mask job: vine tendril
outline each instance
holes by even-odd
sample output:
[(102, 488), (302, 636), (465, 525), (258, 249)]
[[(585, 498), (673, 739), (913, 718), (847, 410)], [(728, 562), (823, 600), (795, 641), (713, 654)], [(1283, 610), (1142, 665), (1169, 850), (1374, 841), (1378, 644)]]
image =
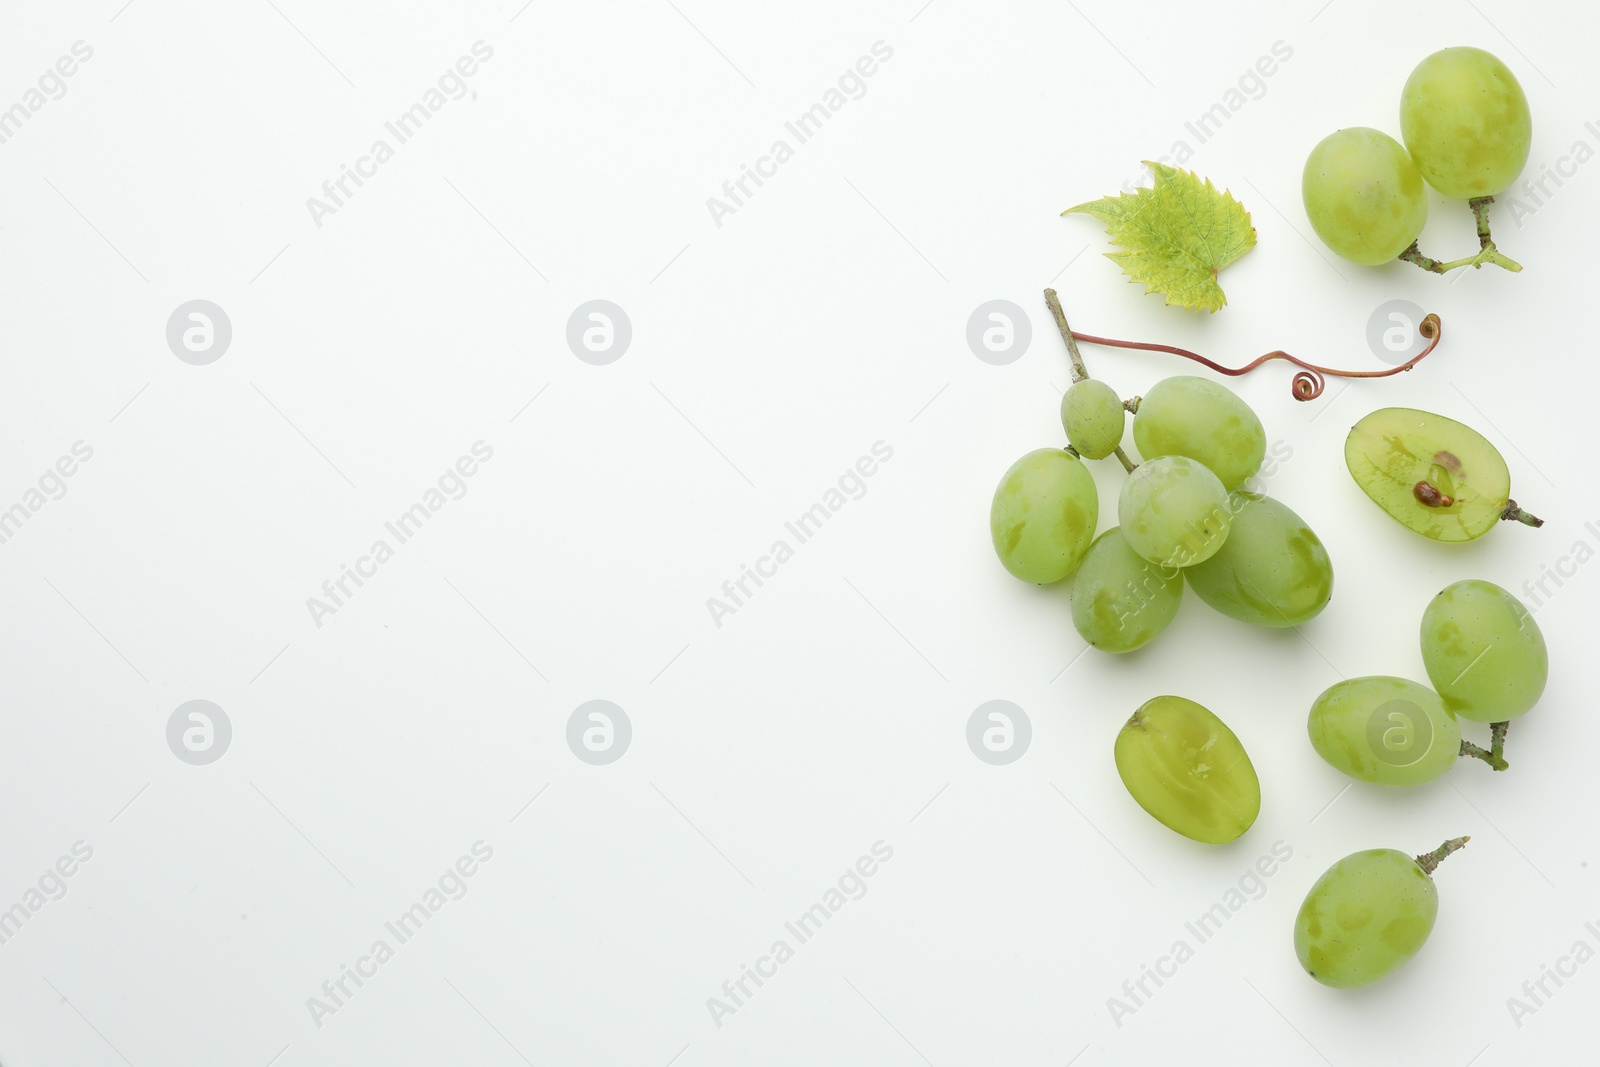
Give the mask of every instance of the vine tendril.
[(1241, 376), (1274, 359), (1282, 359), (1300, 368), (1291, 379), (1291, 392), (1297, 401), (1309, 401), (1321, 395), (1325, 388), (1327, 376), (1347, 378), (1381, 378), (1408, 371), (1434, 350), (1442, 337), (1442, 325), (1438, 314), (1428, 313), (1418, 327), (1419, 333), (1430, 342), (1423, 350), (1402, 364), (1383, 371), (1349, 371), (1317, 366), (1281, 350), (1270, 351), (1238, 369), (1227, 367), (1189, 350), (1164, 344), (1127, 341), (1071, 331), (1071, 337), (1080, 342), (1123, 348), (1163, 352), (1183, 357), (1201, 364), (1218, 373), (1229, 376)]

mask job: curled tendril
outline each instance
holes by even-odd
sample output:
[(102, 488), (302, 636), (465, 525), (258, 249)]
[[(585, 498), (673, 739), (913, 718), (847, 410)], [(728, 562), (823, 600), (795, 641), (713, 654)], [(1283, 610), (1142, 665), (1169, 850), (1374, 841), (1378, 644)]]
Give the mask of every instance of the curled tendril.
[(1291, 379), (1291, 393), (1297, 401), (1309, 401), (1321, 395), (1325, 388), (1327, 376), (1347, 378), (1381, 378), (1408, 371), (1433, 351), (1442, 337), (1442, 325), (1438, 314), (1428, 313), (1418, 328), (1420, 334), (1430, 342), (1423, 350), (1404, 363), (1384, 371), (1349, 371), (1317, 366), (1281, 350), (1269, 352), (1241, 367), (1229, 368), (1189, 350), (1163, 344), (1136, 342), (1101, 337), (1076, 331), (1071, 331), (1071, 336), (1078, 341), (1115, 347), (1164, 352), (1180, 356), (1199, 363), (1218, 373), (1229, 376), (1241, 376), (1271, 360), (1282, 359), (1300, 368)]

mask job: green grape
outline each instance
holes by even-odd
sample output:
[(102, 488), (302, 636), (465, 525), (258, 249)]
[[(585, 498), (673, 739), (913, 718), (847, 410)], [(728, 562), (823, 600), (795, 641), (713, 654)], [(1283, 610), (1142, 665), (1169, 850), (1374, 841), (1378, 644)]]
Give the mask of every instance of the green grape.
[(1301, 965), (1314, 980), (1336, 989), (1366, 986), (1394, 972), (1416, 955), (1433, 930), (1438, 910), (1438, 893), (1431, 873), (1444, 857), (1464, 846), (1468, 837), (1449, 840), (1435, 851), (1416, 858), (1394, 849), (1371, 849), (1348, 855), (1329, 868), (1312, 887), (1299, 910), (1294, 927), (1294, 948)]
[(1386, 134), (1368, 127), (1341, 128), (1318, 143), (1308, 157), (1302, 176), (1302, 193), (1306, 213), (1319, 238), (1336, 254), (1358, 263), (1374, 266), (1395, 259), (1417, 239), (1427, 219), (1427, 199), (1422, 175), (1402, 145)]
[(1405, 679), (1383, 675), (1343, 680), (1322, 692), (1312, 705), (1307, 726), (1313, 748), (1334, 768), (1354, 778), (1383, 785), (1414, 786), (1429, 782), (1446, 772), (1460, 755), (1460, 727), (1456, 718), (1433, 689)]
[(1265, 451), (1266, 440), (1262, 424), (1251, 408), (1232, 391), (1210, 380), (1193, 376), (1176, 376), (1160, 381), (1140, 399), (1133, 423), (1133, 437), (1141, 456), (1147, 460), (1167, 455), (1188, 456), (1209, 468), (1227, 489), (1236, 489), (1259, 470)]
[(1118, 527), (1113, 527), (1094, 540), (1073, 579), (1072, 614), (1076, 630), (1091, 645), (1106, 652), (1123, 653), (1140, 648), (1165, 630), (1177, 613), (1183, 590), (1182, 577), (1174, 570), (1165, 571), (1137, 554), (1125, 541)]
[(1109, 456), (1121, 443), (1125, 421), (1123, 402), (1105, 382), (1093, 379), (1082, 379), (1069, 387), (1061, 402), (1061, 418), (1070, 443), (1084, 458), (1097, 460)]
[(1098, 519), (1098, 492), (1092, 477), (1079, 458), (1061, 449), (1039, 449), (1025, 455), (1010, 467), (996, 489), (991, 506), (990, 526), (993, 543), (1002, 564), (1011, 574), (1024, 581), (1045, 584), (1061, 580), (1073, 573), (1090, 545)]
[(1409, 76), (1402, 93), (1400, 115), (1402, 138), (1426, 181), (1447, 197), (1468, 200), (1498, 193), (1510, 186), (1522, 171), (1530, 152), (1532, 130), (1529, 106), (1521, 86), (1508, 67), (1491, 53), (1473, 47), (1459, 46), (1440, 50), (1422, 60)]
[(1182, 835), (1199, 842), (1218, 844), (1235, 840), (1251, 827), (1260, 811), (1260, 782), (1246, 751), (1234, 733), (1212, 711), (1193, 701), (1177, 696), (1159, 696), (1143, 704), (1124, 725), (1116, 739), (1114, 753), (1119, 777), (1138, 804), (1159, 822)]
[[(1345, 442), (1345, 461), (1353, 479), (1376, 504), (1407, 528), (1439, 542), (1466, 542), (1482, 536), (1513, 507), (1510, 497), (1510, 477), (1504, 458), (1481, 434), (1450, 418), (1415, 409), (1394, 407), (1376, 410), (1355, 424)], [(1510, 516), (1534, 526), (1542, 522), (1518, 510)]]
[(1425, 610), (1421, 626), (1421, 650), (1428, 675), (1448, 708), (1460, 717), (1483, 723), (1503, 722), (1526, 713), (1540, 699), (1548, 677), (1548, 654), (1543, 636), (1526, 607), (1505, 589), (1484, 580), (1463, 580), (1450, 585), (1434, 597)]
[(1214, 474), (1197, 460), (1175, 455), (1149, 459), (1129, 474), (1120, 492), (1118, 510), (1122, 533), (1131, 547), (1141, 556), (1164, 567), (1187, 567), (1211, 557), (1225, 543), (1231, 522), (1227, 492)]
[(1320, 539), (1295, 512), (1276, 500), (1261, 494), (1237, 491), (1229, 498), (1234, 510), (1231, 528), (1225, 544), (1209, 559), (1184, 569), (1184, 574), (1194, 592), (1208, 605), (1225, 615), (1252, 624), (1275, 627), (1296, 626), (1318, 615), (1330, 599), (1333, 581), (1332, 565)]

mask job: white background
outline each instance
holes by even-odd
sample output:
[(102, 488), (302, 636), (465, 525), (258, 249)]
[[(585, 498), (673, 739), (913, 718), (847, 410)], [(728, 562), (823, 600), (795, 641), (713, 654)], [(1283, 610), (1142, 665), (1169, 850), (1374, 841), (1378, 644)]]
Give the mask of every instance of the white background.
[[(1521, 78), (1536, 118), (1529, 175), (1599, 141), (1594, 11), (1571, 4), (1410, 4), (812, 3), (780, 9), (707, 0), (596, 5), (110, 1), (6, 6), (0, 28), (0, 108), (12, 105), (79, 39), (94, 56), (0, 151), (0, 508), (18, 501), (80, 439), (94, 455), (0, 550), (6, 729), (0, 752), (0, 909), (14, 904), (80, 839), (94, 854), (0, 951), (0, 1059), (6, 1066), (152, 1064), (1111, 1064), (1196, 1062), (1501, 1064), (1574, 1061), (1600, 981), (1592, 963), (1517, 1027), (1506, 1002), (1597, 925), (1592, 634), (1598, 571), (1582, 566), (1538, 608), (1553, 667), (1543, 705), (1512, 729), (1505, 775), (1474, 762), (1411, 792), (1348, 784), (1309, 749), (1303, 721), (1313, 696), (1343, 675), (1423, 673), (1413, 634), (1426, 599), (1450, 580), (1481, 576), (1519, 592), (1596, 532), (1592, 252), (1600, 166), (1587, 162), (1539, 205), (1494, 208), (1495, 235), (1525, 273), (1360, 269), (1313, 245), (1296, 190), (1305, 153), (1333, 128), (1364, 123), (1398, 134), (1397, 94), (1412, 64), (1439, 46), (1471, 43), (1495, 51)], [(1234, 364), (1276, 346), (1335, 367), (1381, 368), (1365, 337), (1373, 309), (1401, 297), (1443, 316), (1445, 342), (1416, 372), (1293, 402), (1283, 363), (1231, 382), (1294, 453), (1268, 486), (1321, 533), (1338, 571), (1332, 605), (1300, 632), (1266, 632), (1221, 618), (1191, 597), (1160, 642), (1126, 659), (1081, 654), (1065, 591), (1018, 584), (994, 560), (985, 521), (992, 485), (1022, 452), (1063, 443), (1056, 410), (1067, 362), (1038, 294), (1057, 285), (1079, 330), (1187, 345)], [(1508, 457), (1516, 498), (1549, 521), (1453, 548), (1418, 539), (1370, 505), (1342, 469), (1348, 425), (1390, 403), (1427, 407), (1479, 427)], [(1252, 211), (1260, 244), (1221, 277), (1231, 304), (1213, 317), (1162, 307), (1109, 263), (1100, 225), (1060, 209), (1115, 190), (1179, 141)], [(1321, 870), (1360, 847), (1425, 850), (1458, 833), (1474, 841), (1440, 870), (1441, 916), (1427, 949), (1391, 980), (1355, 993), (1324, 989), (1301, 974), (1290, 946), (1293, 913)], [(1262, 775), (1263, 813), (1243, 840), (1217, 849), (1183, 841), (1138, 810), (1115, 777), (1110, 743), (1132, 708), (1166, 691), (1200, 700), (1236, 729)], [(320, 229), (305, 205), (479, 39), (495, 51), (454, 101)], [(306, 604), (479, 439), (495, 450), (467, 487), (320, 628)], [(715, 626), (705, 604), (881, 439), (894, 458), (738, 612)], [(881, 39), (894, 54), (829, 124), (719, 228), (705, 205)], [(766, 985), (718, 1027), (707, 1003), (880, 839), (894, 856)], [(320, 1027), (307, 1004), (480, 839), (493, 860)], [(1114, 1021), (1108, 1004), (1280, 840), (1293, 858), (1135, 1014)], [(968, 715), (995, 697), (1025, 708), (1034, 739), (1018, 763), (989, 767), (966, 747)], [(226, 309), (235, 338), (217, 363), (191, 367), (167, 349), (167, 316), (197, 297)], [(964, 340), (972, 309), (1000, 297), (1028, 309), (1033, 343), (1008, 366), (981, 363)], [(568, 315), (594, 297), (627, 310), (633, 344), (608, 367), (580, 362), (564, 340)], [(591, 767), (567, 748), (567, 717), (591, 698), (624, 707), (634, 738), (619, 762)], [(166, 746), (167, 718), (188, 699), (216, 701), (234, 727), (223, 759), (190, 767)], [(1185, 130), (1280, 40), (1293, 55), (1206, 144)], [(1089, 368), (1128, 396), (1190, 367), (1171, 357), (1085, 348)], [(1423, 249), (1448, 259), (1475, 246), (1466, 208), (1435, 199)], [(1120, 471), (1096, 469), (1109, 513)]]

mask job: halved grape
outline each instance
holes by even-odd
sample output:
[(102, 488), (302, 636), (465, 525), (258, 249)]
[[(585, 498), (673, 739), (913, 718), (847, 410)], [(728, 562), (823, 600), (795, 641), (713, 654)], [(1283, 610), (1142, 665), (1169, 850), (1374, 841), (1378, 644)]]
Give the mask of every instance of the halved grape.
[(1064, 579), (1075, 570), (1092, 541), (1098, 518), (1098, 493), (1093, 479), (1079, 458), (1061, 449), (1039, 449), (1025, 455), (1008, 469), (993, 496), (990, 520), (992, 541), (1002, 564), (1013, 575), (1025, 581), (1046, 584)]
[(1061, 407), (1061, 418), (1070, 443), (1086, 459), (1102, 459), (1109, 455), (1120, 445), (1124, 430), (1126, 410), (1113, 389), (1104, 382), (1096, 379), (1083, 379), (1071, 385), (1063, 396)]
[(1089, 548), (1073, 579), (1072, 614), (1075, 627), (1088, 644), (1106, 652), (1123, 653), (1140, 648), (1165, 630), (1177, 613), (1183, 590), (1183, 580), (1176, 570), (1163, 570), (1137, 554), (1125, 541), (1118, 527), (1114, 527), (1100, 535)]
[(1447, 542), (1464, 542), (1482, 536), (1501, 519), (1510, 501), (1510, 476), (1503, 457), (1482, 435), (1455, 420), (1416, 409), (1394, 407), (1376, 410), (1355, 424), (1345, 442), (1345, 460), (1353, 479), (1376, 504), (1406, 527), (1432, 539)]
[(1542, 634), (1526, 607), (1505, 589), (1484, 580), (1463, 580), (1446, 587), (1426, 606), (1421, 625), (1421, 650), (1427, 673), (1448, 708), (1460, 717), (1483, 723), (1504, 722), (1528, 712), (1541, 696), (1548, 678), (1548, 654)]
[(1354, 778), (1383, 785), (1408, 786), (1421, 785), (1444, 774), (1460, 755), (1460, 728), (1455, 716), (1431, 688), (1398, 677), (1376, 676), (1343, 680), (1322, 692), (1312, 705), (1307, 726), (1313, 747), (1329, 765)]
[(1435, 52), (1420, 62), (1410, 75), (1402, 91), (1400, 118), (1403, 139), (1425, 180), (1447, 197), (1469, 199), (1496, 194), (1509, 187), (1523, 170), (1531, 149), (1531, 117), (1526, 96), (1512, 71), (1492, 53), (1460, 45)]
[(1200, 463), (1185, 456), (1171, 455), (1146, 461), (1129, 474), (1120, 492), (1118, 510), (1121, 531), (1130, 546), (1143, 557), (1164, 567), (1184, 567), (1203, 561), (1220, 549), (1227, 538), (1231, 522), (1227, 493), (1214, 473)]
[(1438, 892), (1431, 876), (1414, 857), (1394, 849), (1371, 849), (1348, 855), (1329, 868), (1311, 888), (1296, 917), (1293, 942), (1299, 962), (1311, 977), (1328, 987), (1345, 988), (1364, 986), (1389, 975), (1415, 956), (1432, 932), (1438, 912)]
[(1114, 753), (1119, 776), (1136, 802), (1159, 822), (1186, 837), (1205, 843), (1224, 843), (1242, 836), (1253, 824), (1260, 810), (1260, 782), (1245, 750), (1235, 734), (1215, 714), (1194, 701), (1175, 696), (1159, 696), (1143, 704), (1126, 723), (1116, 738)]
[(1316, 233), (1331, 250), (1342, 257), (1361, 264), (1376, 265), (1395, 259), (1418, 237), (1427, 219), (1427, 201), (1422, 175), (1404, 147), (1383, 132), (1362, 126), (1338, 130), (1317, 144), (1306, 161), (1302, 177), (1302, 193), (1306, 213)]
[(1250, 407), (1232, 391), (1210, 380), (1194, 376), (1174, 376), (1158, 382), (1139, 401), (1133, 424), (1133, 437), (1141, 456), (1147, 460), (1167, 455), (1181, 455), (1196, 460), (1211, 470), (1226, 489), (1235, 489), (1257, 472), (1265, 455), (1266, 441), (1262, 423)]

